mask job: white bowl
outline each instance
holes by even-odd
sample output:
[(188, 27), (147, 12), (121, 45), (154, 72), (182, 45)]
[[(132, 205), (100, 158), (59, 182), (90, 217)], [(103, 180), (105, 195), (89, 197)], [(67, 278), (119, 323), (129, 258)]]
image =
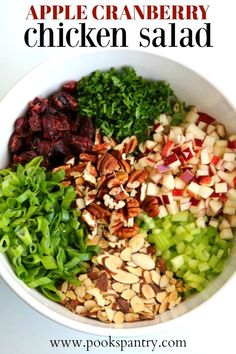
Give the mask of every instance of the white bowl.
[[(232, 106), (215, 87), (193, 71), (178, 63), (163, 57), (138, 51), (122, 50), (108, 51), (104, 50), (92, 52), (88, 54), (71, 56), (65, 56), (51, 60), (39, 66), (28, 74), (13, 87), (0, 104), (1, 127), (0, 154), (0, 168), (6, 167), (8, 162), (8, 141), (12, 131), (14, 120), (25, 111), (28, 102), (37, 96), (46, 96), (59, 88), (63, 82), (73, 79), (77, 80), (97, 69), (105, 70), (113, 67), (131, 66), (135, 68), (139, 74), (147, 78), (159, 80), (165, 80), (170, 83), (178, 97), (182, 98), (185, 102), (197, 105), (203, 111), (208, 113), (225, 124), (230, 133), (236, 133), (235, 126), (236, 115)], [(234, 247), (231, 255), (227, 261), (223, 272), (202, 292), (193, 296), (175, 308), (159, 316), (152, 321), (139, 322), (117, 326), (103, 323), (76, 315), (60, 305), (49, 300), (35, 290), (29, 288), (16, 277), (5, 255), (0, 254), (0, 275), (19, 297), (39, 312), (61, 324), (82, 331), (100, 335), (110, 334), (122, 336), (147, 334), (174, 321), (179, 321), (183, 314), (187, 314), (212, 296), (216, 291), (220, 289), (233, 273), (236, 266), (236, 247)], [(184, 316), (186, 321), (189, 316)]]

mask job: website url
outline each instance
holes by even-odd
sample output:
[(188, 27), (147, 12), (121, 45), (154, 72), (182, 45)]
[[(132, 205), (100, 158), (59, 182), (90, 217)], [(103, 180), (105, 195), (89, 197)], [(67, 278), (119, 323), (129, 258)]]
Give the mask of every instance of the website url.
[(122, 353), (125, 349), (135, 348), (149, 348), (153, 352), (159, 348), (186, 348), (187, 346), (186, 340), (182, 339), (170, 339), (160, 340), (154, 339), (150, 340), (140, 339), (113, 339), (110, 335), (107, 339), (103, 339), (99, 340), (100, 339), (93, 340), (85, 339), (87, 340), (77, 339), (50, 339), (50, 344), (52, 348), (84, 348), (88, 352), (95, 348), (119, 348)]

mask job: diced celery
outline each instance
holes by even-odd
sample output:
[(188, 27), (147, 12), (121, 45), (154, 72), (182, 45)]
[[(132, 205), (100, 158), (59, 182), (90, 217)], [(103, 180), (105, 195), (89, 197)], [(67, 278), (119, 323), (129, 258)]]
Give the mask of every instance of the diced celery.
[(178, 213), (172, 216), (172, 222), (184, 222), (188, 221), (189, 212), (187, 211), (181, 211), (183, 212), (178, 212)]
[(201, 263), (197, 265), (199, 266), (198, 267), (200, 272), (204, 272), (210, 269), (209, 265), (207, 264), (209, 263)]

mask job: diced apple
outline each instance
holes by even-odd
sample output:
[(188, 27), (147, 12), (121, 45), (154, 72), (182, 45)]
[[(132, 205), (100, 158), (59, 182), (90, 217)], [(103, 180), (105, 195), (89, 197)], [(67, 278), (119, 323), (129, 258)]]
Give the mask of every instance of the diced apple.
[(208, 135), (214, 132), (215, 130), (215, 126), (211, 124), (210, 123), (207, 127), (206, 132)]
[(188, 123), (196, 123), (199, 118), (199, 117), (198, 113), (191, 110), (188, 112), (187, 113), (185, 117), (185, 121)]
[(155, 196), (159, 195), (160, 189), (160, 187), (156, 185), (156, 184), (152, 182), (148, 182), (147, 185), (146, 195), (149, 196)]
[(209, 201), (209, 205), (211, 209), (215, 216), (218, 213), (223, 206), (223, 205), (222, 201), (213, 199)]
[(183, 211), (189, 210), (191, 206), (191, 202), (187, 202), (187, 203), (180, 204), (180, 210)]
[(218, 175), (222, 180), (226, 182), (232, 187), (236, 186), (234, 184), (234, 179), (236, 175), (236, 173), (235, 172), (227, 173), (223, 171), (218, 171)]
[(173, 203), (174, 202), (173, 198), (172, 193), (167, 193), (169, 194), (163, 194), (162, 196), (162, 200), (164, 204), (168, 205)]
[(207, 135), (204, 140), (203, 143), (203, 147), (212, 146), (214, 146), (216, 139), (215, 137)]
[(182, 150), (182, 154), (185, 160), (186, 161), (192, 158), (195, 154), (192, 148), (190, 147), (185, 148), (187, 149)]
[(201, 216), (197, 218), (195, 222), (196, 222), (197, 226), (201, 228), (205, 228), (206, 226), (206, 222), (204, 217), (202, 216)]
[(215, 144), (216, 147), (227, 148), (228, 144), (228, 140), (222, 139), (220, 139), (216, 141)]
[(231, 188), (231, 190), (230, 188), (227, 194), (228, 198), (232, 200), (236, 200), (236, 189)]
[(211, 136), (215, 138), (216, 140), (220, 138), (218, 134), (217, 135), (216, 131), (213, 131), (213, 132), (209, 134)]
[(165, 165), (165, 164), (158, 162), (159, 163), (155, 164), (155, 167), (159, 174), (163, 174), (170, 171), (170, 167)]
[(208, 147), (207, 149), (206, 147), (202, 149), (200, 153), (201, 163), (204, 164), (209, 164), (210, 162), (210, 157)]
[(158, 184), (161, 180), (163, 178), (163, 174), (159, 173), (154, 170), (149, 174), (149, 180), (150, 180), (155, 183)]
[(200, 178), (199, 183), (200, 185), (213, 186), (214, 182), (214, 178), (210, 176), (204, 176)]
[(164, 126), (169, 125), (170, 122), (169, 121), (167, 116), (165, 115), (167, 114), (161, 114), (159, 117), (159, 122)]
[(236, 210), (236, 200), (227, 199), (227, 201), (225, 203), (226, 206), (235, 208)]
[(215, 118), (214, 118), (206, 113), (202, 112), (199, 112), (199, 117), (198, 122), (205, 122), (207, 124), (213, 124), (211, 123), (215, 122)]
[(225, 152), (225, 147), (219, 147), (215, 145), (213, 148), (213, 150), (214, 154), (222, 158), (223, 158), (223, 156)]
[(174, 215), (178, 213), (179, 211), (179, 207), (177, 202), (175, 201), (174, 201), (170, 204), (166, 205), (168, 212), (172, 215)]
[(175, 187), (175, 183), (174, 178), (172, 174), (167, 174), (169, 175), (165, 175), (163, 176), (162, 185), (169, 190), (173, 190)]
[(198, 193), (198, 195), (205, 199), (209, 198), (214, 191), (213, 189), (207, 186), (203, 185), (202, 185), (199, 190)]
[(194, 182), (191, 182), (187, 188), (188, 193), (193, 196), (197, 195), (201, 187), (198, 183)]
[(215, 192), (218, 193), (226, 193), (228, 189), (227, 184), (226, 182), (221, 182), (223, 183), (216, 183), (215, 186)]
[(213, 227), (218, 228), (219, 222), (219, 220), (214, 218), (211, 218), (209, 222), (209, 225)]
[(184, 191), (183, 189), (173, 189), (172, 194), (174, 197), (183, 197)]
[(225, 152), (223, 158), (224, 161), (231, 162), (235, 161), (236, 154), (233, 152)]
[(236, 215), (231, 215), (227, 218), (229, 218), (229, 222), (231, 226), (232, 227), (236, 227)]
[(219, 230), (224, 230), (222, 229), (230, 228), (230, 224), (228, 220), (224, 218), (220, 223), (219, 226)]
[(209, 176), (209, 171), (203, 170), (197, 170), (197, 175), (196, 173), (197, 177), (205, 176)]
[(174, 142), (170, 140), (168, 140), (165, 144), (161, 153), (163, 157), (167, 157), (170, 153), (173, 146), (174, 146)]
[[(180, 179), (184, 181), (186, 183), (187, 183), (191, 182), (194, 177), (194, 176), (188, 169), (184, 171), (184, 172), (180, 177)], [(178, 187), (176, 186), (176, 188), (180, 188)]]
[(197, 122), (197, 127), (203, 131), (206, 129), (207, 125), (205, 122), (201, 122), (201, 120), (198, 124)]
[(194, 143), (195, 149), (200, 149), (202, 147), (203, 143), (203, 141), (199, 139), (194, 139)]
[(233, 239), (233, 233), (231, 228), (226, 228), (222, 230), (221, 231), (219, 235), (221, 239), (228, 240)]
[(216, 166), (220, 160), (220, 157), (215, 155), (211, 158), (211, 162), (210, 160), (211, 164), (212, 164)]
[(234, 150), (236, 149), (236, 136), (232, 136), (235, 137), (233, 139), (235, 140), (230, 140), (230, 139), (229, 137), (228, 147)]
[(228, 171), (232, 172), (236, 167), (235, 161), (234, 163), (232, 162), (225, 162), (222, 164), (222, 168)]
[(145, 151), (152, 151), (155, 147), (157, 145), (155, 141), (150, 140), (146, 140), (148, 141), (145, 141), (144, 145)]
[(166, 165), (167, 165), (172, 169), (174, 169), (180, 166), (181, 164), (181, 163), (178, 158), (178, 156), (174, 153), (171, 154), (164, 159)]
[(225, 205), (224, 205), (223, 209), (223, 213), (226, 215), (235, 215), (235, 213), (236, 209), (231, 207), (229, 207)]
[(158, 133), (153, 134), (153, 140), (157, 143), (161, 143), (163, 139), (163, 135), (162, 134), (158, 132)]
[(216, 126), (216, 130), (217, 134), (221, 137), (225, 137), (226, 133), (226, 130), (224, 125), (220, 123), (219, 122)]
[(194, 137), (194, 138), (203, 140), (205, 138), (206, 134), (206, 133), (197, 127), (196, 124), (191, 123), (191, 125), (190, 123), (186, 130), (187, 133), (192, 133)]
[(210, 164), (209, 167), (209, 172), (211, 176), (214, 176), (217, 172), (217, 171), (214, 165), (212, 164)]
[(162, 218), (167, 216), (168, 214), (168, 212), (165, 206), (163, 205), (159, 205), (159, 211), (158, 218)]

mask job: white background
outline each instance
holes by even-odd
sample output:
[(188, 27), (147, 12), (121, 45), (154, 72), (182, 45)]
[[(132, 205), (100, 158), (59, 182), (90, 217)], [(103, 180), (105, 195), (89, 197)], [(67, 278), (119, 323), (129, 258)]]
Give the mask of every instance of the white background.
[[(212, 36), (213, 48), (149, 48), (144, 50), (169, 57), (189, 66), (208, 79), (223, 92), (236, 107), (236, 92), (235, 85), (236, 79), (235, 22), (236, 4), (234, 0), (217, 1), (209, 0), (194, 1), (176, 0), (174, 4), (209, 4), (208, 21), (212, 23)], [(169, 330), (158, 330), (154, 333), (143, 337), (143, 339), (186, 339), (188, 347), (183, 349), (159, 349), (154, 352), (175, 354), (180, 353), (186, 354), (225, 353), (230, 354), (235, 353), (234, 326), (236, 314), (235, 297), (236, 291), (236, 277), (234, 276), (225, 286), (224, 288), (205, 304), (193, 312), (186, 322), (182, 321), (178, 327), (171, 326)], [(81, 333), (68, 329), (45, 318), (24, 304), (0, 279), (0, 353), (5, 354), (20, 354), (85, 353), (85, 349), (51, 349), (48, 339), (100, 339), (91, 335)], [(28, 48), (24, 43), (23, 36), (26, 29), (33, 24), (25, 20), (31, 3), (52, 3), (59, 5), (60, 1), (46, 1), (13, 0), (1, 2), (0, 23), (0, 76), (1, 80), (0, 91), (0, 98), (2, 98), (9, 88), (29, 70), (39, 63), (52, 56), (58, 55), (68, 49), (61, 48)], [(124, 21), (117, 23), (93, 23), (89, 21), (88, 26), (125, 26), (128, 32), (129, 48), (138, 49), (137, 32), (138, 27), (153, 27), (162, 25), (162, 23), (147, 22)], [(63, 4), (86, 4), (90, 6), (97, 3), (106, 3), (115, 4), (119, 1), (88, 1), (64, 0)], [(126, 1), (126, 3), (148, 4), (172, 4), (172, 0), (152, 1)], [(134, 353), (149, 352), (146, 348), (123, 351), (127, 353)], [(68, 50), (75, 52), (89, 51), (89, 49), (80, 48)], [(93, 349), (89, 353), (103, 353), (105, 349)], [(105, 350), (107, 352), (120, 353), (119, 349)], [(49, 20), (48, 26), (54, 25)], [(4, 122), (4, 117), (0, 117), (1, 121)], [(126, 4), (123, 0), (119, 4)], [(185, 22), (182, 26), (189, 26)], [(191, 25), (200, 26), (197, 23)], [(73, 25), (69, 22), (68, 27)]]

